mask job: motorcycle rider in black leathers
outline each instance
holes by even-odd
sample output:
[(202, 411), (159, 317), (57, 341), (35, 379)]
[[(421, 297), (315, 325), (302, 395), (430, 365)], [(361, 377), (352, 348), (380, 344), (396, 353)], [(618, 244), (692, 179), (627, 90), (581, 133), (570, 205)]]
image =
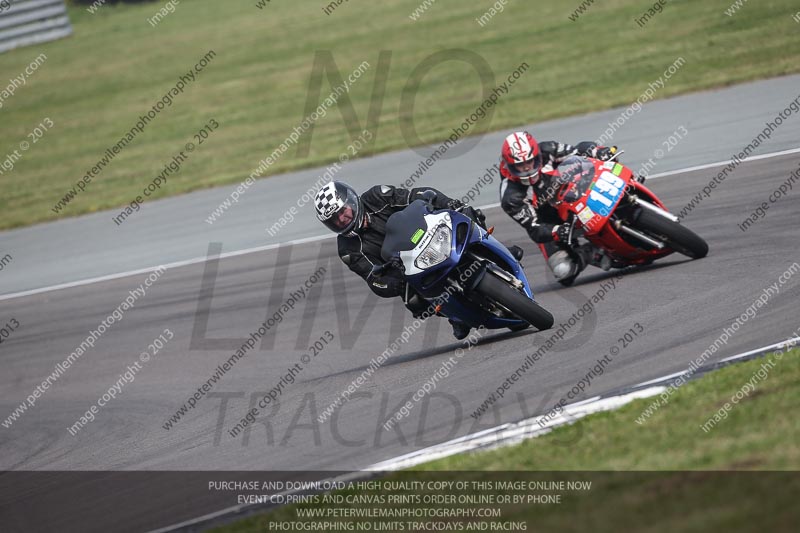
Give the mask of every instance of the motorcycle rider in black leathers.
[[(325, 184), (316, 195), (315, 202), (317, 217), (326, 227), (338, 234), (338, 253), (342, 261), (354, 272), (364, 279), (374, 293), (384, 298), (401, 296), (407, 307), (417, 318), (429, 307), (429, 303), (406, 284), (403, 272), (396, 269), (390, 269), (379, 276), (373, 275), (372, 268), (376, 265), (382, 265), (381, 248), (385, 237), (387, 220), (393, 213), (403, 210), (413, 201), (422, 198), (423, 193), (430, 191), (436, 193), (431, 205), (436, 209), (447, 209), (458, 210), (485, 228), (485, 218), (481, 212), (432, 188), (415, 188), (410, 190), (387, 185), (376, 185), (359, 196), (353, 188), (340, 180)], [(458, 320), (450, 319), (456, 339), (463, 339), (469, 334), (470, 326)]]
[(570, 225), (561, 221), (555, 209), (545, 201), (551, 183), (550, 175), (562, 161), (573, 155), (585, 156), (608, 161), (617, 151), (616, 147), (603, 147), (589, 141), (582, 142), (575, 146), (553, 141), (538, 143), (528, 132), (520, 131), (507, 136), (502, 146), (500, 166), (501, 181), (500, 190), (501, 208), (525, 230), (531, 239), (537, 243), (556, 279), (567, 285), (590, 263), (607, 270), (614, 265), (603, 253), (588, 243), (574, 247), (567, 246), (566, 242), (570, 233)]

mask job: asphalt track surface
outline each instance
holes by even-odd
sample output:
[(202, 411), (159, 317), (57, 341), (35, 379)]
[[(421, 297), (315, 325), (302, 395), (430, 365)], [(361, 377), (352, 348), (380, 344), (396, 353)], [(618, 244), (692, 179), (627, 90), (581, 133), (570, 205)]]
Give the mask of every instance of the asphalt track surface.
[[(118, 273), (205, 256), (210, 242), (222, 242), (225, 252), (291, 241), (323, 233), (310, 205), (303, 206), (294, 221), (272, 236), (266, 231), (325, 171), (317, 168), (259, 180), (219, 220), (210, 225), (204, 221), (229, 195), (236, 186), (203, 190), (173, 198), (144, 203), (141, 210), (118, 227), (112, 220), (121, 210), (113, 210), (0, 233), (3, 251), (15, 258), (0, 274), (0, 295)], [(800, 74), (648, 102), (615, 132), (611, 141), (626, 150), (623, 161), (635, 168), (652, 157), (658, 163), (650, 172), (656, 173), (726, 160), (748, 143), (800, 93)], [(418, 185), (433, 186), (457, 198), (466, 193), (497, 159), (506, 130), (485, 135), (472, 149), (451, 148), (446, 159), (440, 160), (417, 181)], [(361, 191), (379, 182), (398, 184), (409, 178), (434, 147), (423, 147), (348, 161), (336, 175)], [(540, 140), (551, 139), (574, 143), (598, 138), (620, 115), (624, 107), (601, 112), (527, 126)], [(795, 114), (775, 131), (769, 141), (756, 148), (755, 155), (798, 147), (800, 119)], [(497, 185), (483, 188), (474, 202), (479, 205), (497, 203)], [(668, 153), (662, 144), (683, 125), (689, 134)], [(265, 145), (263, 153), (255, 153), (246, 168), (253, 168), (276, 147)], [(665, 149), (664, 157), (659, 160), (654, 152)], [(654, 80), (663, 70), (654, 67)]]
[[(395, 429), (386, 431), (380, 426), (464, 344), (453, 341), (446, 321), (432, 318), (368, 380), (330, 422), (318, 423), (316, 418), (412, 320), (397, 302), (378, 299), (337, 260), (331, 238), (170, 269), (42, 397), (9, 428), (0, 427), (0, 470), (355, 470), (447, 439), (544, 412), (574, 386), (625, 332), (639, 322), (645, 333), (619, 354), (578, 400), (684, 369), (800, 257), (797, 248), (796, 190), (770, 207), (766, 216), (745, 233), (736, 226), (797, 170), (800, 156), (793, 154), (744, 163), (683, 222), (710, 242), (710, 256), (694, 262), (675, 255), (625, 275), (587, 317), (477, 421), (469, 416), (548, 334), (491, 332), (469, 351)], [(2, 321), (14, 317), (21, 325), (3, 344), (0, 409), (2, 420), (145, 279), (146, 273), (0, 301)], [(500, 240), (526, 248), (524, 263), (538, 300), (562, 323), (616, 275), (590, 268), (571, 289), (560, 288), (549, 275), (537, 251), (510, 219), (495, 207), (486, 213)], [(786, 338), (799, 327), (800, 276), (794, 275), (709, 361), (713, 361)], [(321, 265), (327, 269), (323, 280), (265, 337), (266, 341), (234, 366), (190, 412), (167, 431), (163, 425), (267, 317)], [(329, 330), (336, 339), (307, 365), (251, 430), (232, 438), (227, 431), (308, 352), (308, 346)], [(89, 424), (73, 436), (67, 430), (125, 371), (166, 327), (175, 335)], [(716, 167), (653, 179), (649, 186), (676, 213), (720, 170)], [(741, 150), (774, 112), (751, 118), (752, 127), (708, 156), (684, 142), (682, 160), (697, 164), (721, 160)], [(150, 486), (159, 526), (184, 519), (159, 506), (158, 489)], [(760, 153), (796, 147), (784, 142), (762, 146)], [(719, 124), (732, 124), (738, 112), (721, 105), (731, 116), (718, 118)], [(53, 224), (9, 233), (35, 235)], [(110, 254), (99, 245), (84, 261)], [(798, 128), (795, 116), (779, 133)], [(211, 305), (204, 329), (202, 305)], [(661, 129), (673, 131), (681, 123), (674, 120)], [(768, 108), (780, 111), (784, 95)], [(198, 507), (197, 516), (215, 510)], [(85, 223), (78, 218), (63, 225)]]

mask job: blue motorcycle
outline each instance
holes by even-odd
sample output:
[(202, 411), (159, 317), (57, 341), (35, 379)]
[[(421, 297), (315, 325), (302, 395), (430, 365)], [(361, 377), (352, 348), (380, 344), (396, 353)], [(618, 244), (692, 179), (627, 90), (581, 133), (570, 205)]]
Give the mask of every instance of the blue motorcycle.
[(434, 210), (430, 202), (436, 196), (428, 196), (410, 203), (407, 208), (390, 216), (386, 225), (386, 235), (381, 252), (385, 264), (373, 267), (373, 275), (379, 276), (391, 267), (403, 271), (408, 284), (435, 307), (436, 313), (476, 328), (482, 326), (488, 329), (508, 328), (515, 331), (532, 326), (540, 330), (552, 328), (554, 317), (536, 302), (529, 283), (519, 262), (505, 246), (491, 235), (493, 229), (486, 230), (462, 213), (454, 210)]

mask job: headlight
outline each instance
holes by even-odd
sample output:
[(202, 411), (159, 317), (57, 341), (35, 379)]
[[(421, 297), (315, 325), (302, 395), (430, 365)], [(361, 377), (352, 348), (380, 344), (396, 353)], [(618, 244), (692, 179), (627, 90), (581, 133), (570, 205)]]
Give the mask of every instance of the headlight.
[(432, 240), (422, 251), (415, 261), (415, 266), (421, 269), (427, 269), (444, 261), (449, 256), (451, 249), (451, 229), (446, 225), (442, 223), (435, 231)]

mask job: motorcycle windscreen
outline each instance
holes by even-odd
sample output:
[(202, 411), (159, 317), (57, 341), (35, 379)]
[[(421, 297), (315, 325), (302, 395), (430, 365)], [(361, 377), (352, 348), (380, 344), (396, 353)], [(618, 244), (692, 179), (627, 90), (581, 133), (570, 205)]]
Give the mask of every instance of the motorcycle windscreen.
[(381, 253), (383, 260), (387, 261), (401, 252), (414, 249), (427, 230), (427, 225), (424, 215), (428, 213), (428, 204), (421, 200), (416, 200), (403, 210), (392, 214), (386, 222), (386, 235), (382, 246)]
[(558, 175), (553, 178), (553, 187), (555, 191), (554, 197), (562, 201), (570, 203), (576, 202), (585, 195), (590, 188), (595, 178), (595, 167), (593, 163), (582, 157), (578, 156), (570, 156), (557, 166)]

